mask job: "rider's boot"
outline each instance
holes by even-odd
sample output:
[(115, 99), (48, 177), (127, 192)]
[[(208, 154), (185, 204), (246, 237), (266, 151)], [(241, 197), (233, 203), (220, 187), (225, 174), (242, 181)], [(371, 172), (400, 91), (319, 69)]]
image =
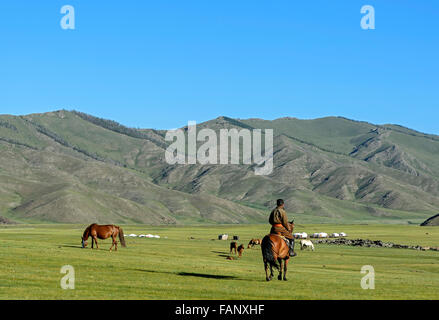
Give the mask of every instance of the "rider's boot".
[(293, 257), (297, 255), (295, 251), (294, 250), (295, 241), (294, 239), (290, 239), (289, 244), (289, 253), (290, 257)]

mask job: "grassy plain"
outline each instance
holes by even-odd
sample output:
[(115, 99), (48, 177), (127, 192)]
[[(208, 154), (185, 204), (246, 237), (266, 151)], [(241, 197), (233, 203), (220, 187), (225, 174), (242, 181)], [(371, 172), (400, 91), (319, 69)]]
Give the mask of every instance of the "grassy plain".
[[(123, 225), (125, 234), (159, 234), (161, 239), (131, 238), (126, 236), (127, 248), (121, 248), (116, 252), (109, 252), (110, 240), (101, 240), (99, 250), (84, 249), (80, 248), (80, 237), (86, 225), (20, 225), (0, 227), (0, 299), (326, 299), (439, 299), (439, 252), (401, 249), (350, 247), (318, 244), (315, 252), (298, 250), (298, 256), (290, 263), (287, 282), (275, 280), (266, 283), (260, 248), (245, 249), (242, 259), (227, 261), (229, 241), (216, 240), (218, 234), (240, 235), (239, 243), (247, 244), (250, 238), (263, 236), (268, 230), (268, 225), (234, 225), (163, 227), (143, 225)], [(388, 241), (403, 244), (416, 244), (432, 246), (439, 246), (439, 228), (408, 225), (310, 225), (296, 225), (296, 232), (346, 232), (349, 238), (359, 238)], [(61, 275), (60, 270), (63, 265), (74, 266), (76, 280), (74, 290), (63, 290), (60, 286)], [(373, 265), (376, 274), (374, 291), (361, 289), (360, 283), (362, 276), (360, 270), (363, 265)]]

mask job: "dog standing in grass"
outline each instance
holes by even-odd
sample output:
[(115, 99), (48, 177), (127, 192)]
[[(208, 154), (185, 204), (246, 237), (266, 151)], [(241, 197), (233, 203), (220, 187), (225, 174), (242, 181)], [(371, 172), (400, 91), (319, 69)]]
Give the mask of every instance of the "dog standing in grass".
[(242, 244), (238, 247), (237, 251), (238, 249), (238, 257), (241, 258), (242, 256), (242, 254), (244, 250), (244, 245)]
[(231, 254), (234, 249), (234, 251), (236, 256), (237, 252), (237, 242), (234, 242), (234, 241), (230, 243), (230, 252)]

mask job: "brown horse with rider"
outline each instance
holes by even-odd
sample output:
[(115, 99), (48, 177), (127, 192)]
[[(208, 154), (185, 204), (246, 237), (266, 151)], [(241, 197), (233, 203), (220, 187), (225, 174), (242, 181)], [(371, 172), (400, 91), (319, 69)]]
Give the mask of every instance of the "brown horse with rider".
[[(285, 210), (284, 209), (284, 201), (281, 199), (277, 199), (277, 207), (271, 212), (269, 221), (272, 226), (270, 234), (265, 236), (262, 241), (261, 247), (266, 275), (266, 280), (269, 281), (273, 278), (273, 267), (277, 268), (279, 272), (278, 280), (287, 280), (286, 275), (288, 262), (290, 257), (296, 256), (294, 249), (294, 238), (292, 234), (294, 227), (294, 221), (288, 222)], [(267, 273), (270, 267), (270, 275)]]

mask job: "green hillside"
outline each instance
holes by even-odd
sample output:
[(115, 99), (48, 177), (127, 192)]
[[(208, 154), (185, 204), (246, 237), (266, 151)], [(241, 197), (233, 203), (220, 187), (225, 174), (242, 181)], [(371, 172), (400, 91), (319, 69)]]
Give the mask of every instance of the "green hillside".
[(168, 144), (164, 138), (167, 131), (150, 129), (131, 129), (112, 121), (73, 111), (60, 110), (55, 112), (22, 116), (0, 115), (0, 220), (9, 222), (116, 223), (183, 224), (228, 223), (264, 223), (275, 199), (282, 197), (286, 200), (288, 212), (299, 220), (308, 223), (420, 223), (439, 210), (439, 137), (422, 133), (395, 125), (377, 125), (336, 117), (308, 120), (284, 118), (274, 120), (218, 118), (198, 125), (197, 129), (208, 128), (218, 131), (224, 128), (249, 129), (274, 129), (274, 170), (269, 176), (255, 176), (254, 165), (168, 165), (165, 160), (165, 150)]

